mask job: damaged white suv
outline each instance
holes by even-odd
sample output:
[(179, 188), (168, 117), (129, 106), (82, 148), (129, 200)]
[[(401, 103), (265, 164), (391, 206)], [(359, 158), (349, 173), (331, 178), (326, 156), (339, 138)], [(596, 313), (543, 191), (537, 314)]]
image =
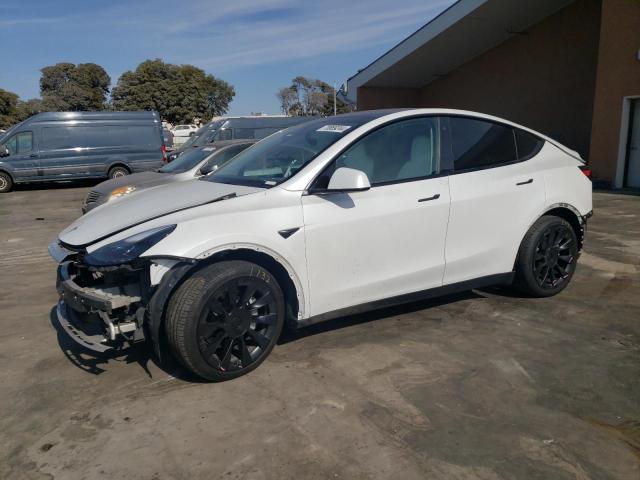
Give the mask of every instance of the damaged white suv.
[(151, 339), (159, 354), (165, 341), (173, 355), (192, 372), (211, 381), (234, 378), (255, 369), (273, 349), (285, 322), (297, 327), (356, 312), (477, 287), (512, 283), (527, 295), (550, 296), (564, 289), (571, 279), (582, 243), (585, 223), (592, 210), (591, 184), (578, 154), (532, 130), (488, 115), (452, 110), (417, 109), (369, 111), (319, 119), (276, 133), (239, 154), (233, 161), (205, 178), (143, 190), (96, 208), (63, 231), (49, 249), (58, 262), (59, 322), (73, 339), (88, 348), (101, 351)]

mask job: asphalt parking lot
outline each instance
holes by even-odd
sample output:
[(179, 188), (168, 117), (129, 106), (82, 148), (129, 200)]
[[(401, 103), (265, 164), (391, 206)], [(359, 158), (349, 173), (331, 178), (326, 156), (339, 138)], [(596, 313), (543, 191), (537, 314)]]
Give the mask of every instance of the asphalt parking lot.
[(52, 310), (56, 302), (55, 265), (46, 252), (48, 242), (77, 216), (88, 187), (42, 186), (0, 195), (0, 449), (0, 478), (113, 479), (329, 479), (640, 479), (640, 197), (599, 193), (594, 196), (595, 214), (590, 223), (585, 249), (571, 286), (552, 299), (524, 299), (496, 290), (478, 291), (337, 320), (286, 335), (265, 364), (248, 376), (222, 384), (201, 383), (173, 364), (158, 366), (144, 345), (120, 357), (93, 358), (78, 351), (54, 326)]

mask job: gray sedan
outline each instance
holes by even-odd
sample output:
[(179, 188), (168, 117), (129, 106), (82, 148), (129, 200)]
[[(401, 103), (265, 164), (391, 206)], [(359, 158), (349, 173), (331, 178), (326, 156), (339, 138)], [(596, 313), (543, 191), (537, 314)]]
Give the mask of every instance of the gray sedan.
[(100, 183), (89, 192), (82, 206), (82, 212), (85, 213), (111, 200), (145, 189), (175, 182), (189, 180), (212, 172), (234, 157), (243, 150), (252, 145), (257, 140), (231, 140), (233, 141), (218, 142), (214, 145), (205, 145), (191, 149), (183, 153), (172, 162), (155, 171), (142, 172), (116, 178)]

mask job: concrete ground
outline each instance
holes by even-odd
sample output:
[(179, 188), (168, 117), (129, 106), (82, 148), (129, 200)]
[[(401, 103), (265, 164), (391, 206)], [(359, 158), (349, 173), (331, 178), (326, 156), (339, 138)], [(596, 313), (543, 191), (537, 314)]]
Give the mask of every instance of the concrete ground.
[(113, 479), (426, 479), (640, 479), (640, 197), (597, 193), (584, 253), (571, 286), (552, 299), (524, 299), (491, 289), (337, 320), (288, 335), (258, 370), (238, 380), (220, 384), (200, 383), (173, 364), (160, 368), (143, 346), (123, 357), (97, 359), (80, 353), (54, 326), (51, 313), (56, 301), (54, 263), (45, 252), (48, 242), (77, 215), (87, 187), (33, 187), (0, 196), (0, 478)]

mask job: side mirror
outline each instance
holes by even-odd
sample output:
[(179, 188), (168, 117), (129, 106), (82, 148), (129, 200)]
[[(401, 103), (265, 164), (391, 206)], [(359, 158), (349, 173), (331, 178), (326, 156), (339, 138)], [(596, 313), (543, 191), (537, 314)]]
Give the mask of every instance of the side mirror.
[(350, 192), (365, 191), (371, 188), (370, 182), (367, 176), (363, 171), (345, 167), (341, 167), (334, 172), (331, 177), (327, 188), (327, 192)]
[(5, 157), (10, 155), (10, 152), (7, 146), (3, 144), (0, 144), (0, 158)]
[(198, 175), (207, 175), (211, 173), (216, 170), (217, 170), (218, 166), (216, 163), (206, 163), (198, 170)]

